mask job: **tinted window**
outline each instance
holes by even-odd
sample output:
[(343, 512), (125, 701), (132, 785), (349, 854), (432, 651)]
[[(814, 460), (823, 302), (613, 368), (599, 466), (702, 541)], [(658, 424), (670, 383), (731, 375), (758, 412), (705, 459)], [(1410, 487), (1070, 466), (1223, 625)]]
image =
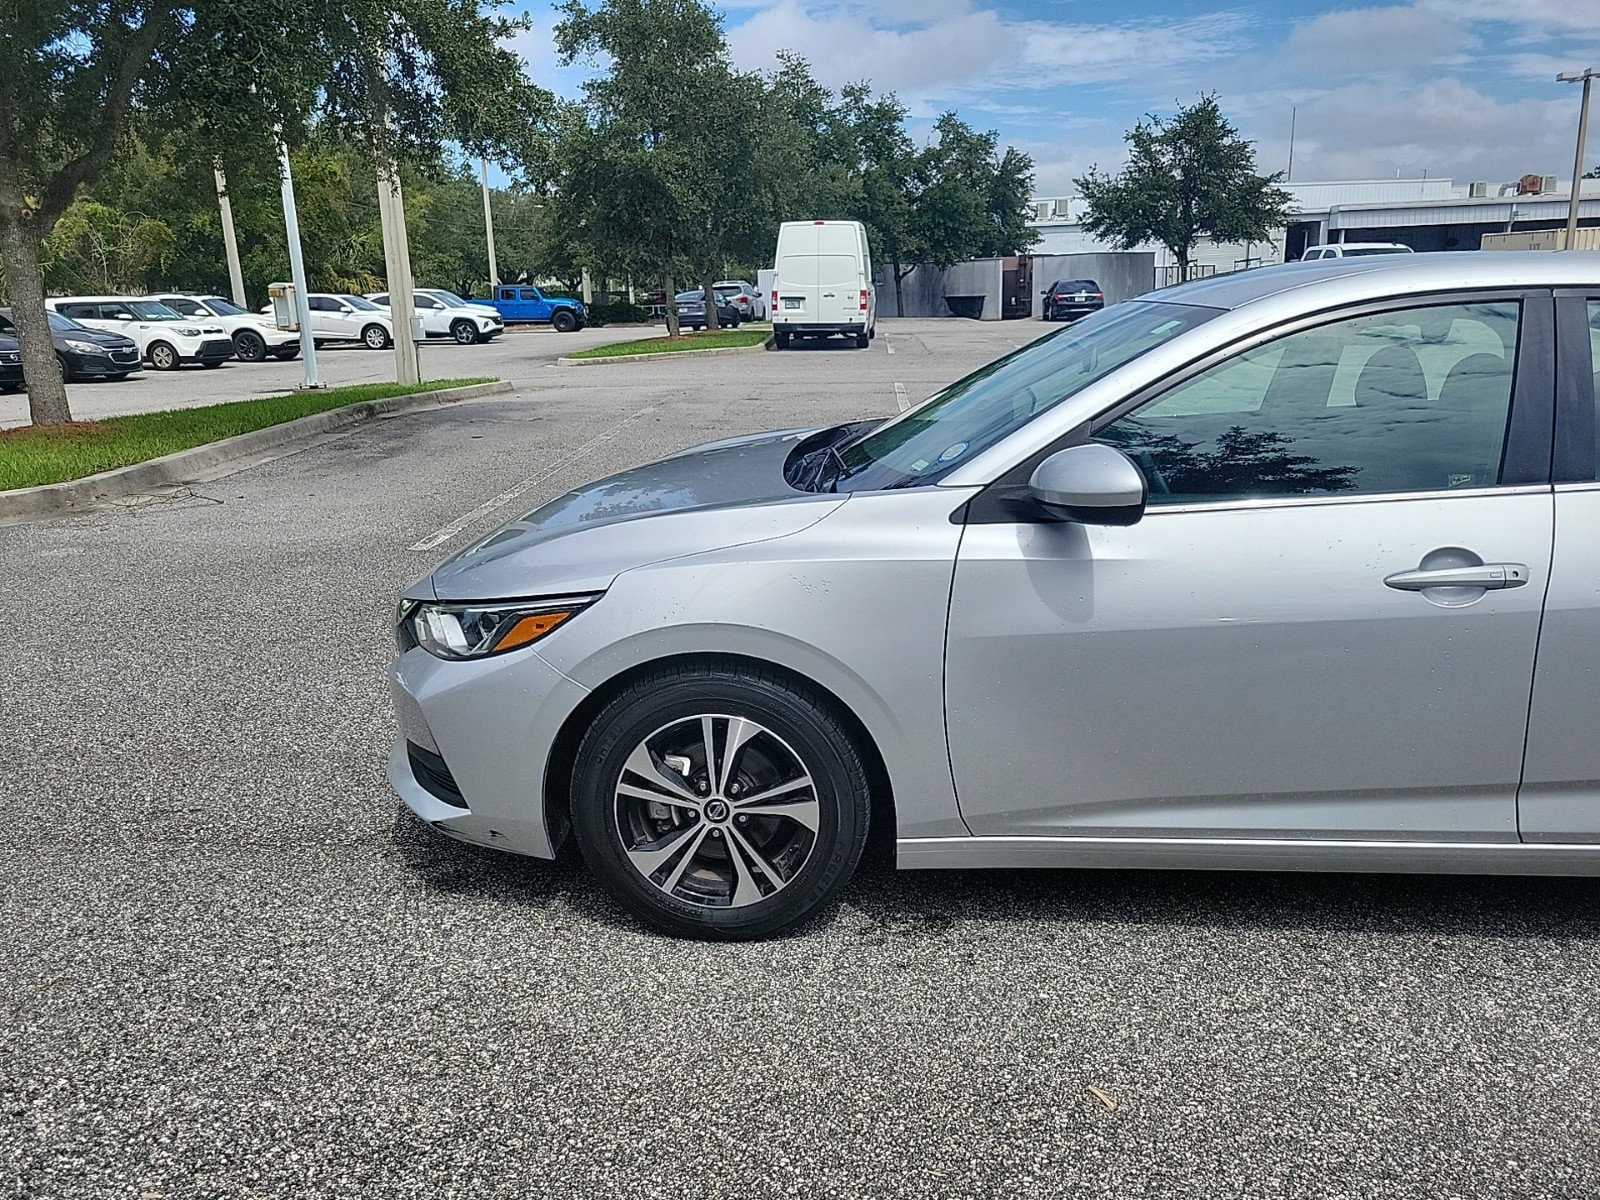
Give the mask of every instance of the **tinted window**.
[(174, 297), (164, 302), (179, 313), (184, 315), (197, 316), (206, 315), (202, 306), (190, 299), (178, 297)]
[(149, 300), (131, 300), (117, 306), (120, 312), (131, 310), (132, 314), (141, 320), (174, 320), (180, 315), (167, 304)]
[(379, 311), (376, 305), (362, 297), (347, 294), (339, 298), (358, 311)]
[(338, 305), (330, 298), (318, 296), (308, 297), (308, 305), (311, 310), (322, 312), (331, 312), (338, 311)]
[(1588, 322), (1590, 331), (1591, 353), (1591, 365), (1595, 372), (1593, 383), (1595, 395), (1596, 413), (1596, 462), (1600, 465), (1600, 301), (1591, 301), (1588, 306)]
[(206, 297), (205, 302), (213, 313), (224, 316), (249, 315), (247, 311), (228, 300), (220, 297)]
[(1315, 494), (1436, 491), (1496, 484), (1512, 392), (1519, 305), (1508, 302), (1420, 308), (1356, 318), (1304, 331), (1257, 346), (1202, 372), (1098, 431), (1095, 438), (1128, 453), (1147, 475), (1151, 505)]
[(1397, 247), (1369, 247), (1346, 250), (1345, 256), (1351, 257), (1410, 253), (1408, 249)]
[(374, 295), (372, 299), (375, 304), (386, 306), (389, 304), (389, 297), (387, 293)]
[(414, 295), (414, 307), (419, 309), (430, 310), (438, 309), (442, 307), (437, 301), (429, 297), (421, 295)]
[(85, 304), (79, 304), (63, 304), (58, 307), (58, 311), (69, 317), (81, 319), (95, 319), (98, 315), (97, 305)]

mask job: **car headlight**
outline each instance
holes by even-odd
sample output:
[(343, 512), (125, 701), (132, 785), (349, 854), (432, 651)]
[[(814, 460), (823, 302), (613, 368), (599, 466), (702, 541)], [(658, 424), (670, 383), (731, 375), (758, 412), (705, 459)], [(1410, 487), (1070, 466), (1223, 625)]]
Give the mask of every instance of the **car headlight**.
[(80, 353), (104, 353), (105, 347), (89, 341), (70, 338), (63, 339), (65, 347)]
[(198, 337), (202, 336), (203, 331), (195, 327), (177, 327), (176, 331), (179, 335), (187, 337)]
[(401, 602), (398, 614), (397, 639), (402, 651), (416, 645), (437, 657), (450, 660), (477, 659), (514, 650), (535, 643), (598, 599), (594, 594), (533, 601), (474, 603)]

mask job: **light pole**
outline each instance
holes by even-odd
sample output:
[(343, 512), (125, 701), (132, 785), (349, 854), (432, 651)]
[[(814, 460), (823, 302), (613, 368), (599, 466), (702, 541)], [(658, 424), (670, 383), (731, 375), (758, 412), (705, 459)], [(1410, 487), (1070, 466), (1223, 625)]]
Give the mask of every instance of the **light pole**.
[(1591, 67), (1582, 72), (1560, 73), (1556, 78), (1558, 82), (1582, 82), (1582, 95), (1571, 193), (1564, 245), (1569, 250), (1575, 247), (1578, 222), (1588, 117), (1593, 78), (1600, 76), (1600, 68)]
[(298, 325), (304, 373), (303, 388), (310, 389), (321, 388), (317, 365), (307, 290), (308, 284), (304, 265), (289, 153), (279, 128), (276, 132), (279, 161), (281, 194), (285, 217), (287, 246), (294, 289), (295, 319)]
[(490, 299), (498, 298), (497, 288), (499, 283), (495, 239), (491, 206), (487, 164), (486, 159), (480, 158), (483, 207), (486, 232), (491, 294)]

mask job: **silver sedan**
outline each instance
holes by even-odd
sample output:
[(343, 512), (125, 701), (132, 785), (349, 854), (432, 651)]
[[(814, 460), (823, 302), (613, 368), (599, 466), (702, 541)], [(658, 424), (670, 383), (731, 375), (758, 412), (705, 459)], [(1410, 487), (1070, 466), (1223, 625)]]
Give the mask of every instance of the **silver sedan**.
[(1595, 681), (1600, 678), (1600, 523), (1595, 375), (1600, 339), (1600, 256), (1460, 253), (1281, 266), (1193, 283), (1115, 306), (992, 363), (893, 420), (728, 439), (579, 488), (495, 532), (408, 589), (399, 610), (391, 784), (424, 821), (453, 838), (545, 859), (571, 838), (605, 887), (648, 924), (674, 934), (730, 939), (766, 936), (827, 906), (853, 874), (871, 828), (893, 838), (900, 867), (1155, 867), (1600, 874), (1600, 758)]

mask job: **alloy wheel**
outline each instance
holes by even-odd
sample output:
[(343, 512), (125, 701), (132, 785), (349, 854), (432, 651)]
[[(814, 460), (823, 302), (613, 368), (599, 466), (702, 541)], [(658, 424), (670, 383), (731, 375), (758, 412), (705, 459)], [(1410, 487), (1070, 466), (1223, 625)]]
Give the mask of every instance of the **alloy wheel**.
[(613, 821), (629, 866), (655, 888), (676, 900), (710, 908), (741, 908), (758, 903), (781, 891), (803, 868), (816, 847), (821, 809), (811, 771), (787, 742), (762, 725), (745, 717), (711, 714), (678, 719), (648, 735), (628, 757), (614, 786)]

